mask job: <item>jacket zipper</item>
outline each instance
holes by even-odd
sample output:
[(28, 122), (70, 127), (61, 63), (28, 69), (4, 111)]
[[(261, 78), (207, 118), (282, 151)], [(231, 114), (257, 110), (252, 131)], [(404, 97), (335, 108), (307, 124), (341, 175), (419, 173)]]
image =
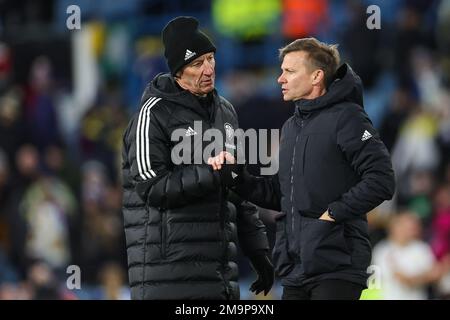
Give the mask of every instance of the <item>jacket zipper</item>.
[[(291, 166), (291, 198), (290, 196), (291, 202), (291, 228), (292, 234), (295, 230), (295, 223), (294, 204), (293, 198), (294, 194), (294, 171), (296, 152), (296, 148), (298, 143), (299, 133), (297, 133), (295, 142)], [(303, 128), (304, 122), (305, 121), (301, 120), (301, 129)]]
[(295, 220), (294, 211), (294, 204), (293, 200), (294, 188), (294, 174), (293, 176), (294, 170), (295, 160), (297, 141), (298, 143), (298, 133), (296, 136), (293, 153), (291, 165), (291, 193), (290, 197), (291, 203), (291, 228), (292, 234), (294, 231)]

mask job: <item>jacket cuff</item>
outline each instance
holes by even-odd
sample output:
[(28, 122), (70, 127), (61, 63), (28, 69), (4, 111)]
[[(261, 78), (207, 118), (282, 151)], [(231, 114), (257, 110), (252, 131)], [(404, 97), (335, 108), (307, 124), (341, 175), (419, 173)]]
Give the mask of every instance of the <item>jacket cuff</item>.
[(343, 204), (339, 202), (332, 202), (328, 207), (329, 210), (331, 210), (336, 223), (340, 223), (346, 221), (348, 218), (348, 214), (347, 216), (346, 211)]

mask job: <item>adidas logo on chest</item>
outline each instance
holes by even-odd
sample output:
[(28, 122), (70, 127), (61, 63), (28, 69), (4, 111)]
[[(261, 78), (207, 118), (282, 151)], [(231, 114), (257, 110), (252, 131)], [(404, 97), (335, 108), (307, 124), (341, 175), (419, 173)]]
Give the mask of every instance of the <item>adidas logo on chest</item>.
[(185, 133), (185, 136), (192, 136), (197, 134), (197, 132), (189, 126)]

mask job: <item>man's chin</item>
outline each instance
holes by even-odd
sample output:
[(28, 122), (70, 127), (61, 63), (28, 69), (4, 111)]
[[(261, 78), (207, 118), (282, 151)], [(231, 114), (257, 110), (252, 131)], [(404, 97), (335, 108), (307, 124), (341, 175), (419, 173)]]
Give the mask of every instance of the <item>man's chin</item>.
[(204, 90), (202, 90), (204, 94), (207, 94), (214, 90), (214, 83), (211, 83), (213, 84), (207, 86), (202, 89)]

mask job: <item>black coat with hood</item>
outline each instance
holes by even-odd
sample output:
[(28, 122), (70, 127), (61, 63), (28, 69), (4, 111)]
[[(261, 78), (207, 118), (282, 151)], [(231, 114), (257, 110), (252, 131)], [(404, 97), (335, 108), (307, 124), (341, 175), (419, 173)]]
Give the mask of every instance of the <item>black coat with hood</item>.
[(218, 129), (226, 136), (225, 131), (238, 128), (237, 117), (233, 106), (214, 91), (202, 100), (187, 91), (180, 89), (170, 74), (159, 74), (144, 91), (140, 111), (133, 116), (124, 135), (123, 162), (123, 211), (129, 269), (128, 273), (132, 299), (239, 299), (237, 252), (237, 242), (247, 256), (269, 249), (264, 225), (258, 218), (256, 207), (232, 195), (223, 182), (222, 176), (205, 163), (195, 164), (194, 154), (201, 154), (210, 141), (194, 140), (191, 153), (187, 155), (192, 164), (187, 163), (175, 164), (172, 160), (171, 153), (180, 140), (172, 141), (172, 133), (177, 129), (182, 129), (183, 136), (202, 137), (202, 131), (212, 128)]
[[(311, 100), (301, 99), (295, 102), (296, 106), (295, 114), (287, 120), (282, 129), (279, 154), (280, 166), (278, 175), (269, 177), (254, 177), (245, 172), (239, 177), (240, 183), (236, 191), (241, 195), (260, 206), (282, 211), (283, 215), (277, 222), (276, 242), (273, 252), (274, 265), (283, 285), (296, 286), (324, 279), (339, 279), (351, 281), (365, 286), (368, 277), (367, 269), (371, 261), (371, 245), (369, 240), (366, 214), (384, 201), (392, 198), (395, 187), (394, 175), (389, 154), (363, 108), (362, 84), (360, 79), (346, 63), (337, 70), (334, 82), (330, 85), (325, 95)], [(335, 223), (318, 219), (328, 208), (335, 217)]]

